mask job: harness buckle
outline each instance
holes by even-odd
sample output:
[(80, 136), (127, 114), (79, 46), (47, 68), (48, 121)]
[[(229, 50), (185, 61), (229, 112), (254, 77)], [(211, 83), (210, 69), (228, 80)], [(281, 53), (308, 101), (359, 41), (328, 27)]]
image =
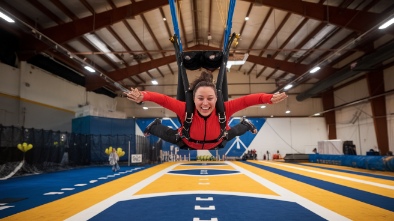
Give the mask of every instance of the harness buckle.
[(192, 112), (190, 118), (187, 117), (188, 115), (186, 111), (185, 122), (190, 124), (191, 122), (192, 124), (193, 114)]
[(219, 115), (219, 123), (221, 123), (221, 124), (226, 122), (226, 118), (225, 113), (223, 113), (223, 118), (220, 113)]
[(182, 134), (177, 135), (180, 136), (180, 140), (184, 139), (189, 140), (190, 140), (190, 136), (188, 131), (183, 127), (182, 130)]
[(223, 133), (222, 139), (223, 138), (224, 140), (228, 140), (228, 132), (225, 130)]
[[(182, 130), (185, 131), (189, 131), (190, 128), (189, 126), (189, 129), (186, 129), (185, 126), (182, 126)], [(183, 135), (183, 134), (182, 133), (182, 135)]]

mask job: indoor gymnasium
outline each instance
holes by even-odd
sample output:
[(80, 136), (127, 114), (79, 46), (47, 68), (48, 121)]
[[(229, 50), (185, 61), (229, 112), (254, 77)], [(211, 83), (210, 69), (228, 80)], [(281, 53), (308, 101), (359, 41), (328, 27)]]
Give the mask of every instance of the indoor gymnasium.
[(394, 2), (389, 0), (52, 0), (1, 0), (0, 9), (0, 220), (68, 220), (204, 221), (301, 220), (394, 220), (394, 25)]

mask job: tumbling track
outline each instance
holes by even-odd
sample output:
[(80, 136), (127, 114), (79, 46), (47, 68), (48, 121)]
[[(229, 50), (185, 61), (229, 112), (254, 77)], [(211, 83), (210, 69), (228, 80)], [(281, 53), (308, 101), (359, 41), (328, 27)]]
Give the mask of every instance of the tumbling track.
[(302, 164), (287, 163), (280, 161), (236, 161), (204, 162), (197, 161), (193, 162), (170, 162), (161, 164), (135, 167), (122, 167), (120, 172), (113, 174), (109, 166), (86, 168), (60, 172), (13, 178), (5, 181), (0, 181), (0, 220), (150, 220), (166, 220), (170, 221), (183, 220), (279, 220), (394, 220), (394, 173), (371, 171), (337, 166), (306, 163)]

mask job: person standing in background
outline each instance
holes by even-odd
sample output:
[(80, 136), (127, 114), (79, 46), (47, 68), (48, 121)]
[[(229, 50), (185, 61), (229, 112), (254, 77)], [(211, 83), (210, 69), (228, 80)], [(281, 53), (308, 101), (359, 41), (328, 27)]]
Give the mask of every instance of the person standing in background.
[(109, 156), (109, 162), (111, 166), (112, 164), (112, 171), (115, 172), (120, 169), (118, 162), (119, 161), (119, 157), (117, 153), (116, 152), (115, 148), (112, 148), (112, 151)]

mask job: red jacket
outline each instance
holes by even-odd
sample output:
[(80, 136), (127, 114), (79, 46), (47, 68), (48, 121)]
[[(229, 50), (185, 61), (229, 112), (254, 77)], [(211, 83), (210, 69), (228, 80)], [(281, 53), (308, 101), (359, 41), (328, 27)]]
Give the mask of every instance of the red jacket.
[[(199, 115), (196, 108), (193, 115), (193, 120), (190, 129), (190, 137), (195, 140), (202, 141), (214, 140), (218, 138), (220, 134), (220, 126), (216, 110), (214, 109), (211, 115), (205, 119)], [(272, 94), (259, 93), (247, 95), (233, 100), (225, 102), (226, 118), (227, 122), (228, 122), (231, 116), (235, 113), (250, 106), (267, 103), (271, 104)], [(183, 121), (185, 119), (186, 103), (165, 95), (153, 92), (146, 91), (142, 91), (144, 101), (150, 101), (156, 103), (161, 106), (172, 111)], [(191, 142), (184, 138), (183, 142), (188, 146), (195, 149), (211, 149), (219, 145), (223, 141), (221, 140), (215, 143), (199, 143)], [(226, 129), (231, 129), (227, 123)], [(177, 130), (181, 133), (181, 127)]]

